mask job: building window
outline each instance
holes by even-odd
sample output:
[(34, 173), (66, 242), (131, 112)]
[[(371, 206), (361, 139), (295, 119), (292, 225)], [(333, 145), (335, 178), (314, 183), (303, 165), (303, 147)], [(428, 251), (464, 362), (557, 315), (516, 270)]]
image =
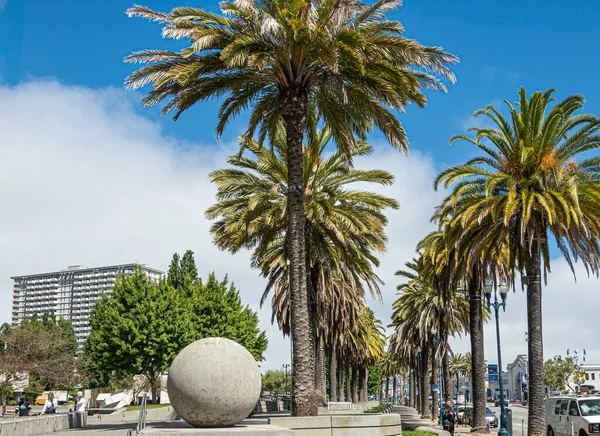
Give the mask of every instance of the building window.
[(591, 376), (592, 380), (595, 380), (595, 373), (592, 373)]

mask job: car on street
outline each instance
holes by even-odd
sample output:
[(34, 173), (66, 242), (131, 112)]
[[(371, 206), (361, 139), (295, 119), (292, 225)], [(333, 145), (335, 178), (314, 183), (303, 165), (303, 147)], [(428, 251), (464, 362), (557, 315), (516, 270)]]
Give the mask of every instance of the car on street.
[(457, 409), (457, 423), (460, 424), (464, 424), (464, 416), (466, 409), (471, 408), (473, 407), (469, 406), (466, 406), (462, 405), (464, 406), (458, 406)]
[(547, 430), (547, 436), (569, 436), (573, 434), (579, 436), (586, 436), (600, 433), (600, 396), (562, 396), (558, 397), (549, 397), (545, 402), (545, 411)]
[[(494, 402), (495, 407), (500, 407), (500, 399), (498, 398), (496, 398)], [(505, 399), (504, 402), (506, 407), (508, 407), (509, 403), (507, 399)]]
[(466, 406), (462, 416), (461, 424), (472, 426), (473, 418), (473, 407), (471, 406)]
[[(486, 420), (489, 427), (493, 428), (498, 427), (498, 419), (495, 412), (490, 409), (486, 407)], [(469, 426), (473, 426), (473, 407), (468, 406), (465, 410), (462, 419), (462, 423)]]
[(488, 408), (486, 408), (486, 419), (487, 423), (490, 428), (494, 428), (498, 427), (498, 419), (495, 412)]

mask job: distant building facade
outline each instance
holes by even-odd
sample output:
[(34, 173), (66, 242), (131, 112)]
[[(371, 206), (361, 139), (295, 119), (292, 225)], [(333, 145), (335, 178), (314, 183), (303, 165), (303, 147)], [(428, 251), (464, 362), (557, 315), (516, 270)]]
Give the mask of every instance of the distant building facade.
[(158, 281), (164, 272), (147, 266), (134, 264), (127, 264), (90, 268), (79, 265), (69, 267), (60, 271), (11, 277), (14, 282), (13, 292), (12, 321), (13, 325), (18, 325), (24, 320), (36, 315), (40, 316), (45, 313), (54, 314), (56, 318), (61, 318), (70, 320), (74, 328), (80, 348), (89, 334), (89, 317), (92, 306), (102, 294), (111, 294), (115, 280), (121, 275), (132, 275), (138, 266), (153, 280)]
[(521, 402), (527, 402), (528, 386), (528, 360), (526, 354), (521, 354), (517, 356), (513, 362), (507, 365), (507, 370), (503, 372), (503, 381), (506, 397), (510, 400), (518, 400)]

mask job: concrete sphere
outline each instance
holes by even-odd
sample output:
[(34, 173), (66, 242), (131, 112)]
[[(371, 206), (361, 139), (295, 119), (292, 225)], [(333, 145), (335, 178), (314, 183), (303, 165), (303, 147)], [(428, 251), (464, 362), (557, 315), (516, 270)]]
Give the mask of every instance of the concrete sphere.
[(168, 395), (175, 412), (184, 420), (195, 427), (221, 427), (232, 426), (247, 418), (258, 402), (261, 390), (261, 377), (257, 363), (247, 349), (232, 340), (221, 338), (205, 338), (187, 346), (175, 358), (169, 370), (167, 385)]

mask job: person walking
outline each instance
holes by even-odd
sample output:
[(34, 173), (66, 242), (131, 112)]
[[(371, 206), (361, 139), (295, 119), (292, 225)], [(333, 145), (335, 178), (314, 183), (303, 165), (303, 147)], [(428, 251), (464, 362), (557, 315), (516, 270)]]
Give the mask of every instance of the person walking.
[(49, 392), (48, 396), (41, 413), (40, 415), (49, 414), (56, 414), (57, 412), (58, 403), (53, 392)]
[(80, 391), (76, 393), (75, 406), (75, 412), (81, 413), (85, 412), (85, 408), (86, 402), (81, 391)]
[(452, 405), (451, 401), (447, 401), (444, 406), (442, 413), (442, 421), (443, 429), (449, 432), (453, 436), (454, 436), (454, 430), (456, 418), (456, 413)]

